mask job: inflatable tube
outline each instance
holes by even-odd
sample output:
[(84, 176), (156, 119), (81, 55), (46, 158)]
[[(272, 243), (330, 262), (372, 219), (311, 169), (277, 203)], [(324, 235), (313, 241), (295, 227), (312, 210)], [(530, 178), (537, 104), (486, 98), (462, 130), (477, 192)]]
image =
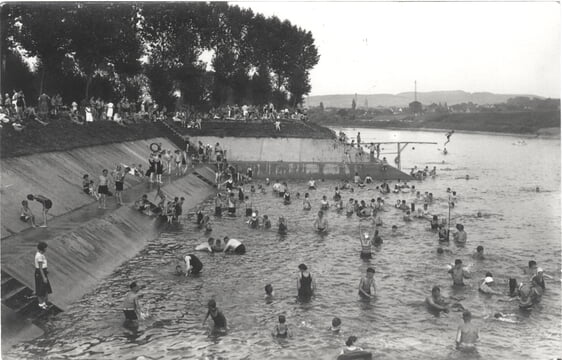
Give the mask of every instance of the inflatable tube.
[(157, 143), (151, 143), (150, 146), (150, 150), (153, 152), (159, 152), (161, 149), (160, 145)]
[(348, 353), (346, 354), (342, 354), (337, 357), (337, 360), (371, 360), (373, 359), (372, 354), (371, 352), (363, 351), (357, 351), (355, 352)]
[(397, 157), (395, 157), (394, 161), (397, 166), (400, 162), (400, 159), (397, 155)]

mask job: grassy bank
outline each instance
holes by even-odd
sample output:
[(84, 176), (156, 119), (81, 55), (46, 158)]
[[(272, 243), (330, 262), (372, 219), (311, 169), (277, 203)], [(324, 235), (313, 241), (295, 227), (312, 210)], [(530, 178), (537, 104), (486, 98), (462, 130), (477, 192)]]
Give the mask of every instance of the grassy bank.
[(17, 132), (8, 126), (3, 128), (0, 132), (0, 158), (7, 158), (53, 151), (64, 151), (76, 148), (119, 142), (138, 140), (169, 135), (158, 126), (152, 123), (143, 123), (128, 125), (120, 125), (110, 121), (99, 121), (84, 125), (80, 125), (67, 121), (53, 121), (46, 126), (36, 123), (26, 127), (22, 132)]
[(214, 136), (223, 137), (227, 136), (238, 137), (267, 137), (278, 138), (283, 137), (302, 138), (329, 139), (334, 137), (333, 133), (328, 129), (317, 124), (300, 122), (287, 121), (281, 122), (281, 131), (276, 131), (272, 123), (252, 123), (229, 121), (204, 121), (202, 124), (202, 129), (183, 128), (173, 124), (174, 128), (183, 135), (194, 136)]
[(415, 118), (410, 115), (394, 115), (379, 116), (373, 119), (355, 119), (348, 112), (336, 111), (329, 109), (323, 112), (314, 111), (309, 114), (311, 120), (322, 125), (328, 125), (381, 128), (412, 129), (431, 129), (452, 130), (522, 134), (538, 134), (548, 129), (549, 134), (560, 133), (560, 112), (556, 111), (532, 112), (518, 112), (462, 113), (440, 114), (425, 114)]

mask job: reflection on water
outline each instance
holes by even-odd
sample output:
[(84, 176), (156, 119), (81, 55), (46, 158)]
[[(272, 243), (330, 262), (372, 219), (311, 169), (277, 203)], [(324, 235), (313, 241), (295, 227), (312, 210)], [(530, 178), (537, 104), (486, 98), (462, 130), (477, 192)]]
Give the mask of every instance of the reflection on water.
[[(193, 218), (185, 219), (180, 225), (167, 228), (159, 239), (153, 241), (137, 256), (120, 267), (95, 290), (51, 322), (49, 333), (39, 339), (18, 346), (5, 358), (135, 358), (142, 355), (152, 359), (219, 358), (261, 358), (333, 359), (349, 334), (359, 336), (358, 345), (388, 359), (430, 358), (435, 359), (467, 359), (475, 357), (454, 350), (454, 337), (462, 314), (454, 311), (436, 316), (428, 312), (422, 302), (435, 284), (441, 286), (443, 296), (454, 295), (463, 298), (462, 305), (471, 310), (481, 331), (479, 357), (496, 359), (527, 358), (551, 358), (558, 355), (561, 336), (560, 241), (560, 140), (527, 139), (526, 146), (513, 146), (513, 137), (455, 134), (447, 146), (449, 154), (445, 156), (437, 150), (445, 134), (360, 130), (364, 142), (397, 140), (438, 141), (439, 145), (417, 145), (402, 155), (405, 167), (437, 166), (438, 178), (414, 183), (419, 190), (432, 192), (436, 199), (429, 211), (443, 217), (447, 214), (447, 186), (458, 192), (458, 201), (451, 214), (453, 224), (462, 221), (468, 234), (468, 243), (465, 247), (448, 246), (452, 254), (437, 255), (437, 235), (427, 230), (430, 223), (417, 220), (407, 223), (402, 222), (402, 213), (392, 207), (397, 199), (414, 200), (412, 194), (391, 194), (384, 197), (388, 212), (383, 213), (382, 246), (368, 262), (359, 259), (358, 219), (330, 210), (327, 215), (331, 230), (325, 237), (313, 233), (312, 226), (322, 195), (332, 196), (335, 183), (318, 181), (319, 189), (311, 192), (313, 211), (304, 212), (294, 194), (308, 191), (304, 183), (290, 184), (294, 202), (288, 206), (271, 194), (253, 194), (253, 202), (261, 215), (268, 214), (274, 224), (281, 214), (288, 219), (289, 233), (282, 237), (273, 230), (251, 230), (244, 222), (244, 217), (214, 219), (211, 236), (240, 238), (248, 249), (246, 256), (198, 253), (204, 265), (201, 276), (190, 278), (174, 276), (175, 256), (191, 252), (197, 244), (207, 241), (204, 233), (195, 226)], [(519, 314), (515, 304), (499, 302), (477, 291), (479, 280), (490, 270), (500, 287), (507, 289), (507, 279), (512, 276), (522, 279), (522, 269), (531, 258), (556, 278), (547, 282), (547, 290), (540, 304), (531, 313)], [(141, 330), (135, 335), (123, 329), (122, 299), (132, 280), (147, 286), (142, 292), (151, 316), (141, 323)], [(206, 312), (206, 302), (213, 297), (228, 319), (229, 335), (210, 338), (202, 321)], [(297, 265), (305, 262), (319, 283), (316, 297), (309, 303), (299, 304), (296, 299)], [(471, 267), (473, 278), (465, 289), (453, 290), (446, 265), (458, 257)], [(356, 291), (360, 278), (368, 266), (376, 266), (377, 300), (370, 302), (360, 301)], [(292, 339), (279, 341), (270, 335), (280, 313), (285, 315), (294, 335)], [(351, 197), (366, 200), (378, 197), (373, 185), (351, 192), (342, 192), (344, 203)], [(493, 320), (489, 315), (498, 312), (517, 315), (518, 324)], [(328, 329), (334, 315), (343, 320), (341, 335), (333, 335)], [(471, 255), (477, 245), (484, 245), (487, 260), (474, 262)], [(264, 285), (273, 284), (275, 295), (273, 302), (264, 300)], [(391, 236), (391, 227), (398, 224), (399, 236)], [(210, 199), (204, 206), (209, 212), (214, 206)], [(469, 173), (473, 180), (458, 179)], [(543, 190), (538, 193), (533, 190), (537, 185)], [(480, 210), (484, 217), (475, 216)]]

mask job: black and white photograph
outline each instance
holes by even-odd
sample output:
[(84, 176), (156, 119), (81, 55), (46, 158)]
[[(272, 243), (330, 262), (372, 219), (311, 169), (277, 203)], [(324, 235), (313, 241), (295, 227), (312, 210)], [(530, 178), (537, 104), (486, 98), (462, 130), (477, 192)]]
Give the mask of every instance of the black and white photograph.
[(272, 359), (320, 360), (425, 359), (562, 360), (561, 75), (561, 4), (554, 1), (418, 1), (138, 1), (8, 1), (0, 4), (0, 171), (1, 359), (251, 360)]

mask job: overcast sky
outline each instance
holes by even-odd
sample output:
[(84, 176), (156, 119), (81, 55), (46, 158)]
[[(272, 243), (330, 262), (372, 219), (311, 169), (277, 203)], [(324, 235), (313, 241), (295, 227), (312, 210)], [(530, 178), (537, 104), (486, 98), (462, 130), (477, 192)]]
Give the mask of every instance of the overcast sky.
[(416, 79), (419, 91), (448, 90), (464, 90), (470, 92), (486, 91), (507, 94), (530, 94), (560, 98), (560, 4), (553, 2), (493, 2), (435, 2), (429, 3), (391, 2), (231, 2), (268, 16), (275, 15), (312, 32), (320, 54), (320, 61), (311, 72), (312, 95), (355, 93), (365, 94), (378, 93), (396, 93), (413, 90)]

